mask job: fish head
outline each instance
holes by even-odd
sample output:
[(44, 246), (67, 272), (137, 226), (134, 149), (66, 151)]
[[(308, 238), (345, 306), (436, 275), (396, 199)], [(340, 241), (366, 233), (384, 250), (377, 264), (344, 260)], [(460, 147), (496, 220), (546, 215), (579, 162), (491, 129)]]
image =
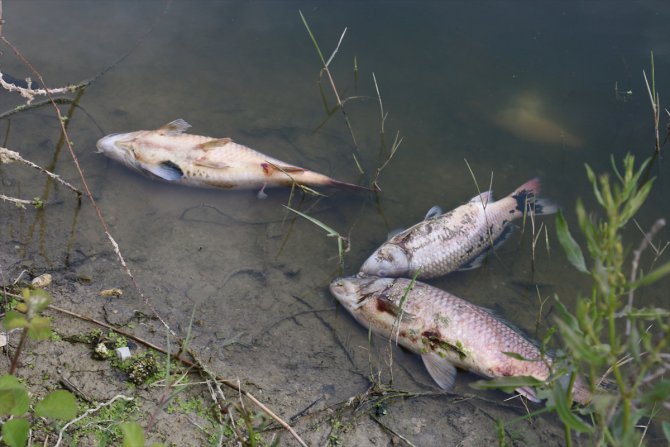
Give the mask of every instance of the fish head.
[(361, 272), (370, 275), (375, 275), (383, 277), (403, 277), (409, 274), (410, 267), (409, 258), (405, 250), (401, 247), (393, 243), (386, 243), (376, 250), (364, 263), (361, 268)]
[(102, 153), (110, 158), (132, 167), (137, 167), (138, 161), (135, 152), (135, 141), (142, 131), (138, 132), (122, 133), (108, 135), (100, 139), (96, 144), (99, 153)]
[(353, 314), (362, 306), (364, 305), (367, 298), (374, 296), (384, 291), (393, 283), (393, 279), (387, 278), (381, 278), (374, 276), (368, 276), (360, 273), (356, 276), (341, 278), (337, 278), (330, 283), (330, 290), (333, 295), (347, 310)]

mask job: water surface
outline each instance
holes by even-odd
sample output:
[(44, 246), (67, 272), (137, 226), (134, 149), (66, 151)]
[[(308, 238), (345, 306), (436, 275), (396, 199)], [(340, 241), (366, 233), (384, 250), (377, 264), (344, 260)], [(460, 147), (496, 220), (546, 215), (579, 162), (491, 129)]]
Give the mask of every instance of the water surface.
[[(283, 207), (290, 197), (287, 190), (270, 190), (267, 200), (258, 200), (254, 193), (188, 189), (150, 180), (93, 152), (97, 139), (108, 133), (156, 128), (179, 117), (193, 124), (192, 133), (230, 138), (273, 156), (348, 181), (367, 181), (385, 158), (380, 146), (381, 118), (372, 73), (376, 76), (383, 101), (385, 140), (390, 145), (397, 130), (404, 139), (396, 155), (380, 176), (380, 197), (330, 189), (322, 200), (307, 199), (302, 208), (352, 240), (343, 272), (351, 275), (391, 229), (413, 225), (436, 203), (448, 210), (478, 194), (468, 164), (482, 190), (492, 181), (496, 196), (504, 196), (531, 177), (542, 177), (545, 195), (560, 203), (574, 229), (574, 201), (581, 196), (589, 208), (595, 207), (583, 164), (603, 173), (630, 151), (641, 161), (653, 151), (653, 126), (642, 70), (649, 72), (650, 50), (654, 52), (656, 86), (663, 99), (670, 90), (670, 42), (667, 37), (670, 8), (665, 2), (554, 2), (537, 5), (526, 2), (169, 2), (133, 2), (33, 1), (4, 3), (5, 32), (53, 86), (84, 81), (128, 54), (86, 90), (67, 127), (93, 194), (141, 289), (171, 326), (183, 335), (195, 308), (194, 345), (215, 369), (259, 385), (290, 416), (320, 398), (331, 403), (365, 390), (370, 367), (389, 370), (382, 357), (371, 365), (366, 331), (334, 304), (326, 285), (339, 273), (336, 241), (304, 219), (292, 224)], [(40, 213), (0, 203), (0, 244), (3, 250), (14, 251), (33, 269), (59, 271), (64, 279), (91, 278), (90, 294), (109, 287), (124, 287), (128, 300), (118, 308), (143, 304), (119, 266), (91, 206), (85, 201), (80, 211), (69, 190), (49, 184), (29, 168), (0, 166), (1, 193), (16, 197), (45, 197), (50, 204)], [(542, 297), (558, 295), (569, 305), (589, 282), (568, 265), (555, 238), (553, 218), (538, 220), (549, 228), (549, 251), (542, 236), (532, 269), (530, 228), (516, 234), (484, 268), (431, 282), (486, 307), (491, 307), (533, 334), (539, 310), (536, 283)], [(45, 107), (14, 115), (1, 123), (5, 146), (81, 185), (66, 147), (57, 152), (60, 130), (51, 108)], [(345, 106), (357, 140), (356, 147), (340, 113), (326, 121), (320, 86), (331, 108), (335, 104), (328, 82), (319, 82), (320, 62), (297, 12), (302, 10), (327, 58), (346, 27), (347, 32), (331, 67), (340, 96), (353, 98)], [(663, 158), (655, 163), (656, 186), (637, 220), (643, 229), (670, 213), (668, 165)], [(431, 390), (432, 383), (417, 357), (395, 351), (394, 384)], [(405, 407), (424, 418), (446, 416), (446, 403), (424, 401)], [(31, 75), (9, 50), (3, 50), (1, 68), (19, 79)], [(414, 433), (417, 444), (455, 435), (438, 425)], [(641, 293), (638, 299), (661, 303), (668, 280)], [(2, 112), (23, 102), (18, 96), (1, 92)], [(633, 226), (625, 230), (629, 248), (638, 243), (641, 232)], [(361, 179), (351, 154), (357, 150), (366, 175)], [(465, 374), (455, 391), (470, 394)], [(552, 321), (545, 308), (541, 330)], [(662, 241), (670, 239), (666, 229), (659, 236)]]

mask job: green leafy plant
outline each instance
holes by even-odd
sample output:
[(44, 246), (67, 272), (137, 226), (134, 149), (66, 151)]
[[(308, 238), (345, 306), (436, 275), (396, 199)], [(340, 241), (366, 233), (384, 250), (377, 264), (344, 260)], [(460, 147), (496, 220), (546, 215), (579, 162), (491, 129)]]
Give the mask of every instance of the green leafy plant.
[[(593, 189), (593, 193), (604, 214), (604, 218), (588, 214), (581, 200), (577, 201), (576, 212), (580, 228), (586, 242), (587, 261), (582, 249), (572, 236), (562, 214), (557, 216), (557, 231), (559, 240), (571, 264), (592, 278), (591, 296), (577, 298), (576, 314), (571, 314), (559, 301), (557, 325), (568, 351), (567, 359), (573, 368), (573, 375), (584, 375), (594, 395), (591, 406), (583, 411), (591, 418), (591, 424), (579, 430), (591, 433), (593, 443), (615, 445), (640, 445), (642, 433), (637, 427), (643, 418), (653, 418), (656, 407), (663, 404), (670, 395), (670, 380), (661, 378), (670, 366), (669, 355), (664, 352), (670, 341), (670, 312), (665, 309), (634, 306), (634, 294), (638, 288), (654, 283), (670, 272), (669, 262), (637, 279), (640, 256), (664, 221), (643, 236), (642, 244), (633, 254), (631, 274), (626, 276), (627, 259), (622, 232), (646, 200), (654, 180), (641, 181), (650, 160), (645, 161), (636, 169), (633, 155), (624, 157), (622, 173), (612, 158), (613, 180), (606, 174), (597, 176), (587, 164), (586, 172)], [(601, 375), (605, 367), (612, 376), (611, 390), (604, 391), (601, 385)], [(577, 423), (571, 419), (573, 412), (558, 412), (567, 428), (577, 429)], [(568, 443), (570, 434), (567, 430)]]
[[(9, 418), (2, 425), (2, 438), (4, 443), (11, 447), (22, 447), (26, 445), (31, 424), (29, 420), (30, 398), (26, 386), (14, 375), (19, 363), (19, 358), (27, 339), (44, 340), (51, 336), (50, 319), (41, 315), (51, 301), (51, 296), (45, 291), (41, 289), (24, 289), (22, 293), (23, 300), (16, 305), (15, 309), (8, 311), (3, 321), (3, 325), (8, 331), (14, 329), (22, 329), (20, 340), (11, 362), (9, 373), (0, 378), (0, 418)], [(69, 391), (57, 390), (48, 394), (34, 405), (34, 415), (52, 421), (64, 421), (74, 418), (77, 413), (77, 403), (75, 398)]]
[[(475, 384), (480, 388), (513, 389), (524, 386), (539, 387), (538, 396), (546, 401), (544, 408), (504, 423), (504, 427), (542, 413), (555, 412), (564, 425), (566, 445), (571, 446), (573, 432), (583, 433), (590, 437), (590, 444), (615, 446), (642, 445), (647, 428), (670, 397), (670, 381), (664, 377), (670, 369), (670, 354), (666, 353), (670, 340), (670, 310), (651, 306), (635, 307), (634, 293), (640, 288), (652, 284), (670, 273), (670, 262), (639, 276), (641, 270), (639, 265), (641, 253), (650, 246), (655, 250), (655, 263), (663, 251), (653, 246), (652, 239), (665, 222), (662, 218), (643, 237), (639, 247), (633, 251), (630, 272), (627, 277), (628, 257), (622, 234), (646, 200), (654, 180), (643, 180), (649, 159), (636, 168), (634, 156), (626, 155), (621, 172), (612, 158), (613, 179), (607, 174), (597, 176), (587, 164), (586, 173), (604, 217), (587, 212), (582, 200), (577, 201), (576, 214), (586, 247), (585, 252), (572, 235), (564, 216), (560, 211), (556, 218), (557, 237), (569, 261), (579, 272), (591, 276), (592, 286), (589, 295), (577, 297), (574, 313), (570, 312), (557, 295), (554, 303), (557, 311), (556, 326), (544, 337), (542, 351), (544, 357), (545, 347), (555, 333), (560, 333), (564, 347), (551, 358), (551, 375), (544, 385), (529, 377), (507, 377)], [(573, 406), (573, 390), (577, 385), (588, 388), (591, 397), (588, 405), (580, 407)], [(670, 425), (663, 421), (661, 428), (670, 442)], [(505, 446), (504, 431), (498, 426), (499, 443)]]
[[(12, 417), (2, 424), (2, 438), (4, 443), (11, 447), (22, 447), (26, 445), (30, 428), (30, 423), (28, 416), (30, 405), (30, 399), (27, 388), (14, 376), (9, 374), (0, 377), (0, 417)], [(35, 405), (34, 415), (52, 421), (64, 421), (74, 418), (77, 413), (77, 404), (73, 394), (63, 390), (57, 390), (48, 394)]]

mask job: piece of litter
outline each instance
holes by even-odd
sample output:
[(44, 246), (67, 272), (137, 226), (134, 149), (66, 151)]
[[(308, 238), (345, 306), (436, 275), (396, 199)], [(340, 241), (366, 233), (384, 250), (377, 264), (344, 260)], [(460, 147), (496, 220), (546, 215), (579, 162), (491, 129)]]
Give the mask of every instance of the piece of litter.
[(7, 344), (7, 337), (5, 333), (0, 333), (0, 348), (6, 346)]
[(120, 347), (115, 350), (118, 358), (122, 361), (123, 361), (130, 357), (131, 356), (130, 349), (126, 346), (124, 347)]

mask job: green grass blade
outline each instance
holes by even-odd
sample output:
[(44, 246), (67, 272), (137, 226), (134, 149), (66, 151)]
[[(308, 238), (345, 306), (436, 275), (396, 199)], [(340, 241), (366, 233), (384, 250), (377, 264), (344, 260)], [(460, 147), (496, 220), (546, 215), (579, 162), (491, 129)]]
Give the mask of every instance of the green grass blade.
[(299, 13), (303, 23), (312, 41), (321, 60), (323, 65), (326, 66), (326, 62), (315, 38), (302, 12), (299, 9)]
[(306, 219), (326, 231), (330, 237), (341, 237), (338, 232), (333, 229), (324, 223), (312, 217), (285, 205), (282, 206), (293, 212)]

